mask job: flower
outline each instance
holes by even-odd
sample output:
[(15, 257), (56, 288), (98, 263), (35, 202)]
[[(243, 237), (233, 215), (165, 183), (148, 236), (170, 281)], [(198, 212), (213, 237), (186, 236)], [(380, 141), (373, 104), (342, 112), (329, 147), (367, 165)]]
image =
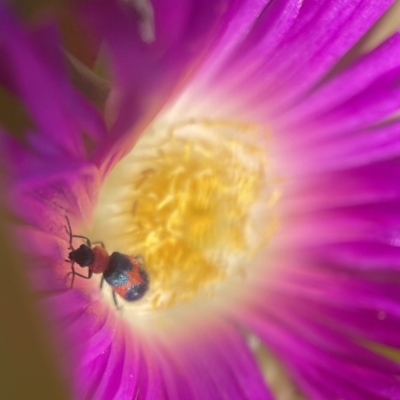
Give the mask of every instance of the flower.
[[(138, 28), (135, 9), (107, 0), (81, 3), (77, 11), (93, 36), (107, 45), (107, 61), (114, 81), (106, 110), (107, 120), (68, 82), (54, 27), (48, 24), (27, 33), (4, 6), (0, 10), (0, 50), (5, 63), (0, 79), (26, 107), (32, 123), (20, 143), (3, 132), (1, 137), (10, 185), (8, 196), (10, 207), (21, 222), (13, 228), (30, 260), (27, 272), (52, 323), (52, 337), (61, 354), (63, 373), (71, 380), (75, 399), (274, 399), (264, 380), (256, 356), (268, 348), (306, 399), (400, 399), (399, 366), (392, 356), (398, 346), (399, 300), (398, 159), (398, 33), (341, 69), (338, 62), (390, 6), (391, 1), (367, 2), (361, 0), (329, 1), (203, 1), (153, 2), (153, 26)], [(145, 298), (133, 303), (123, 302), (119, 311), (110, 300), (113, 288), (98, 289), (96, 280), (76, 279), (72, 290), (67, 275), (68, 236), (65, 215), (71, 220), (73, 232), (104, 240), (109, 249), (143, 257), (150, 282)]]

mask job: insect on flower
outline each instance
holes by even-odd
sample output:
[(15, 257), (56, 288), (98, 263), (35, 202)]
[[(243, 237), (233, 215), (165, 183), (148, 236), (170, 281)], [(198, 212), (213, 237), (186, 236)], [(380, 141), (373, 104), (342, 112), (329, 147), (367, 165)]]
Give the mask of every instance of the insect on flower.
[[(72, 274), (71, 289), (74, 283), (75, 275), (85, 279), (90, 279), (93, 274), (103, 274), (100, 287), (102, 287), (104, 280), (111, 286), (114, 302), (118, 308), (116, 294), (120, 295), (123, 299), (130, 302), (138, 300), (143, 297), (148, 289), (148, 277), (144, 267), (144, 261), (141, 255), (132, 257), (118, 252), (113, 252), (110, 256), (102, 242), (94, 242), (92, 247), (91, 241), (87, 237), (73, 234), (70, 223), (69, 218), (65, 215), (67, 222), (65, 228), (69, 236), (69, 249), (71, 250), (66, 261), (71, 263), (71, 271), (68, 275)], [(76, 272), (74, 266), (76, 262), (81, 268), (88, 267), (88, 275), (86, 276)], [(84, 240), (87, 244), (81, 244), (79, 248), (75, 249), (72, 243), (73, 238), (78, 238)]]

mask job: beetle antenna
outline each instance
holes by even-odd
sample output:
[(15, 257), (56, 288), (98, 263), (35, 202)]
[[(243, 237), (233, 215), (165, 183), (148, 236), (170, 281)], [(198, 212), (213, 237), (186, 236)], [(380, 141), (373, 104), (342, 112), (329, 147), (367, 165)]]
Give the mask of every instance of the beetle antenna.
[(70, 275), (72, 275), (70, 287), (72, 289), (73, 287), (75, 276), (76, 273), (74, 267), (75, 262), (71, 260), (69, 260), (69, 261), (71, 265), (71, 271), (67, 274), (67, 278)]
[(69, 249), (74, 250), (74, 248), (72, 244), (72, 237), (73, 239), (72, 231), (69, 219), (67, 215), (65, 215), (65, 217), (67, 221), (68, 227), (66, 226), (64, 226), (66, 231), (69, 236)]

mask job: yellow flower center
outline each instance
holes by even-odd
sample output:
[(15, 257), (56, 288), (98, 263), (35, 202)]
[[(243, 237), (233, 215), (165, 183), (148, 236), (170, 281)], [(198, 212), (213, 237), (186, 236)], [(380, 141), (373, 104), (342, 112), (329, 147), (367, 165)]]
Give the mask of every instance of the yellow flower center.
[[(137, 305), (143, 309), (162, 309), (191, 301), (196, 298), (209, 298), (217, 295), (222, 286), (236, 281), (242, 283), (251, 271), (250, 265), (255, 256), (265, 247), (277, 227), (277, 214), (274, 209), (279, 194), (266, 149), (267, 133), (257, 126), (225, 121), (214, 122), (202, 120), (181, 122), (172, 126), (159, 123), (155, 125), (144, 134), (133, 150), (111, 173), (100, 196), (93, 236), (105, 241), (109, 251), (117, 251), (133, 255), (139, 254), (143, 256), (151, 287), (146, 296)], [(265, 145), (260, 146), (260, 137)]]

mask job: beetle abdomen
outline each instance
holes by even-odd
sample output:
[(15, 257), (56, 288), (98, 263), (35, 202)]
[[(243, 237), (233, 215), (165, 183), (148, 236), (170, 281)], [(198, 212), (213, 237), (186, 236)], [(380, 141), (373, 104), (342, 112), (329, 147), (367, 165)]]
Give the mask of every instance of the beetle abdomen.
[(115, 292), (128, 301), (134, 301), (139, 299), (144, 295), (148, 288), (148, 278), (146, 272), (141, 267), (141, 265), (138, 259), (134, 257), (130, 257), (118, 252), (114, 252), (110, 257), (107, 270), (103, 274), (105, 279)]

